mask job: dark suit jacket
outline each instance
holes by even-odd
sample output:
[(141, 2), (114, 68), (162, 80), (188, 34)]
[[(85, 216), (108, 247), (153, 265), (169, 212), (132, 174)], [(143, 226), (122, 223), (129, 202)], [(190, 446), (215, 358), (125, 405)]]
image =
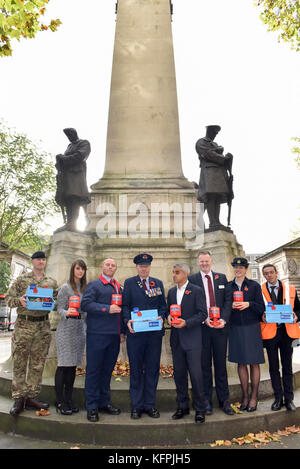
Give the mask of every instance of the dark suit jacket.
[[(158, 309), (158, 316), (161, 316), (164, 320), (166, 311), (166, 303), (164, 289), (162, 281), (156, 278), (149, 277), (149, 282), (153, 284), (153, 288), (159, 288), (162, 293), (152, 297), (147, 296), (144, 289), (140, 287), (139, 282), (140, 279), (138, 275), (125, 280), (124, 285), (122, 300), (122, 317), (125, 324), (131, 319), (131, 313), (134, 307), (137, 307), (141, 310), (145, 310)], [(155, 331), (152, 333), (161, 333), (161, 331)], [(147, 332), (148, 335), (151, 332)]]
[[(225, 275), (221, 273), (212, 272), (213, 276), (214, 290), (216, 306), (220, 308), (220, 317), (228, 324), (230, 317), (231, 313), (232, 299), (231, 293), (225, 289), (226, 284), (228, 283), (227, 279)], [(189, 281), (203, 288), (204, 289), (201, 273), (199, 272), (189, 276)], [(204, 295), (205, 301), (206, 303), (206, 298)]]
[[(201, 347), (202, 345), (202, 339), (201, 330), (202, 322), (207, 318), (207, 314), (204, 289), (201, 288), (189, 282), (183, 295), (181, 306), (181, 316), (186, 322), (186, 327), (178, 329), (171, 327), (171, 334), (170, 341), (171, 347), (176, 347), (179, 343), (184, 350), (189, 350)], [(167, 303), (168, 308), (167, 314), (169, 317), (170, 311), (170, 306), (173, 304), (177, 304), (177, 285), (169, 290), (168, 294)]]

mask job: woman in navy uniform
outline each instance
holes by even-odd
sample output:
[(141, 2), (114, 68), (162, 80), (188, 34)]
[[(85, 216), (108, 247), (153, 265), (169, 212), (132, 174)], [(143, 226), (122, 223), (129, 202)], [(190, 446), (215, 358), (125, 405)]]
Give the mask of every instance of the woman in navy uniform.
[[(243, 397), (240, 409), (250, 412), (255, 411), (257, 407), (258, 392), (260, 377), (260, 364), (265, 362), (264, 358), (263, 345), (260, 328), (260, 322), (265, 308), (260, 285), (256, 282), (247, 278), (246, 273), (249, 264), (246, 258), (235, 258), (231, 264), (234, 267), (235, 277), (225, 288), (230, 290), (233, 298), (233, 292), (238, 291), (243, 292), (243, 301), (239, 302), (233, 300), (230, 322), (229, 343), (229, 352), (228, 361), (238, 363), (238, 373), (243, 393)], [(251, 396), (249, 400), (248, 393), (248, 382), (249, 378), (247, 365), (250, 365)]]
[[(130, 367), (130, 380), (131, 418), (136, 419), (141, 417), (143, 411), (153, 418), (160, 418), (159, 412), (155, 407), (155, 402), (156, 390), (159, 377), (162, 339), (164, 334), (163, 323), (166, 311), (166, 303), (164, 289), (162, 281), (156, 278), (149, 277), (153, 257), (145, 252), (136, 256), (133, 261), (136, 265), (138, 275), (125, 280), (124, 286), (123, 297), (122, 314), (124, 323), (127, 324), (127, 350)], [(132, 326), (131, 313), (136, 306), (140, 311), (156, 309), (158, 318), (162, 321), (162, 329), (157, 331), (135, 333)]]

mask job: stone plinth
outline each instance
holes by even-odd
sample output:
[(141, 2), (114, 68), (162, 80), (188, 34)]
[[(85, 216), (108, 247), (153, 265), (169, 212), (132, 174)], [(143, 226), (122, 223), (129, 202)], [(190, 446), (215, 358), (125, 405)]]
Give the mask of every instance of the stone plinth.
[[(223, 273), (227, 276), (228, 281), (234, 278), (234, 273), (231, 264), (232, 260), (236, 257), (246, 257), (245, 253), (241, 244), (239, 244), (235, 235), (233, 232), (222, 230), (210, 232), (205, 232), (203, 245), (200, 250), (207, 250), (212, 254), (213, 262), (212, 270)], [(197, 258), (192, 257), (191, 266), (193, 273), (198, 272), (197, 262)], [(252, 274), (248, 271), (247, 275), (248, 277)]]

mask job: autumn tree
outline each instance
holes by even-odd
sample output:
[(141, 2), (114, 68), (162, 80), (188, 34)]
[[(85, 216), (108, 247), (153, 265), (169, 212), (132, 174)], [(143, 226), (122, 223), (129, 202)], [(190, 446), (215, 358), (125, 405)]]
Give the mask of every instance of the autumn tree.
[(0, 0), (0, 56), (8, 56), (12, 55), (12, 51), (11, 40), (14, 39), (20, 40), (22, 38), (34, 38), (37, 32), (49, 29), (52, 31), (56, 31), (61, 22), (59, 19), (51, 20), (49, 24), (44, 24), (42, 21), (42, 17), (45, 13), (46, 9), (45, 6), (49, 0)]
[(279, 32), (278, 39), (290, 43), (291, 48), (298, 51), (300, 50), (300, 4), (299, 0), (257, 0), (256, 5), (262, 10), (260, 16), (261, 18), (268, 27), (269, 31)]
[(42, 236), (46, 227), (49, 223), (49, 219), (58, 209), (54, 199), (56, 184), (55, 158), (39, 149), (35, 143), (31, 142), (27, 136), (10, 129), (0, 120), (0, 242), (8, 245), (9, 249), (20, 249), (29, 252), (40, 249), (43, 243)]

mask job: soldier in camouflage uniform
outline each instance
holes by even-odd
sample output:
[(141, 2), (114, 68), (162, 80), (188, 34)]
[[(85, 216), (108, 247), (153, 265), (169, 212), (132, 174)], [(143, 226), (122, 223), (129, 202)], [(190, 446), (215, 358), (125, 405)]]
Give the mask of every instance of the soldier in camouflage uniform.
[(26, 292), (28, 287), (33, 284), (37, 287), (43, 288), (47, 287), (53, 289), (53, 298), (56, 300), (58, 288), (57, 281), (45, 275), (46, 257), (44, 252), (39, 251), (31, 255), (33, 270), (18, 277), (9, 289), (6, 296), (7, 305), (12, 308), (17, 308), (17, 318), (12, 338), (13, 379), (12, 382), (12, 398), (16, 400), (10, 412), (13, 415), (18, 415), (24, 408), (29, 409), (48, 409), (49, 403), (40, 402), (37, 398), (40, 391), (43, 371), (51, 340), (50, 323), (48, 317), (48, 311), (30, 310), (26, 309)]

